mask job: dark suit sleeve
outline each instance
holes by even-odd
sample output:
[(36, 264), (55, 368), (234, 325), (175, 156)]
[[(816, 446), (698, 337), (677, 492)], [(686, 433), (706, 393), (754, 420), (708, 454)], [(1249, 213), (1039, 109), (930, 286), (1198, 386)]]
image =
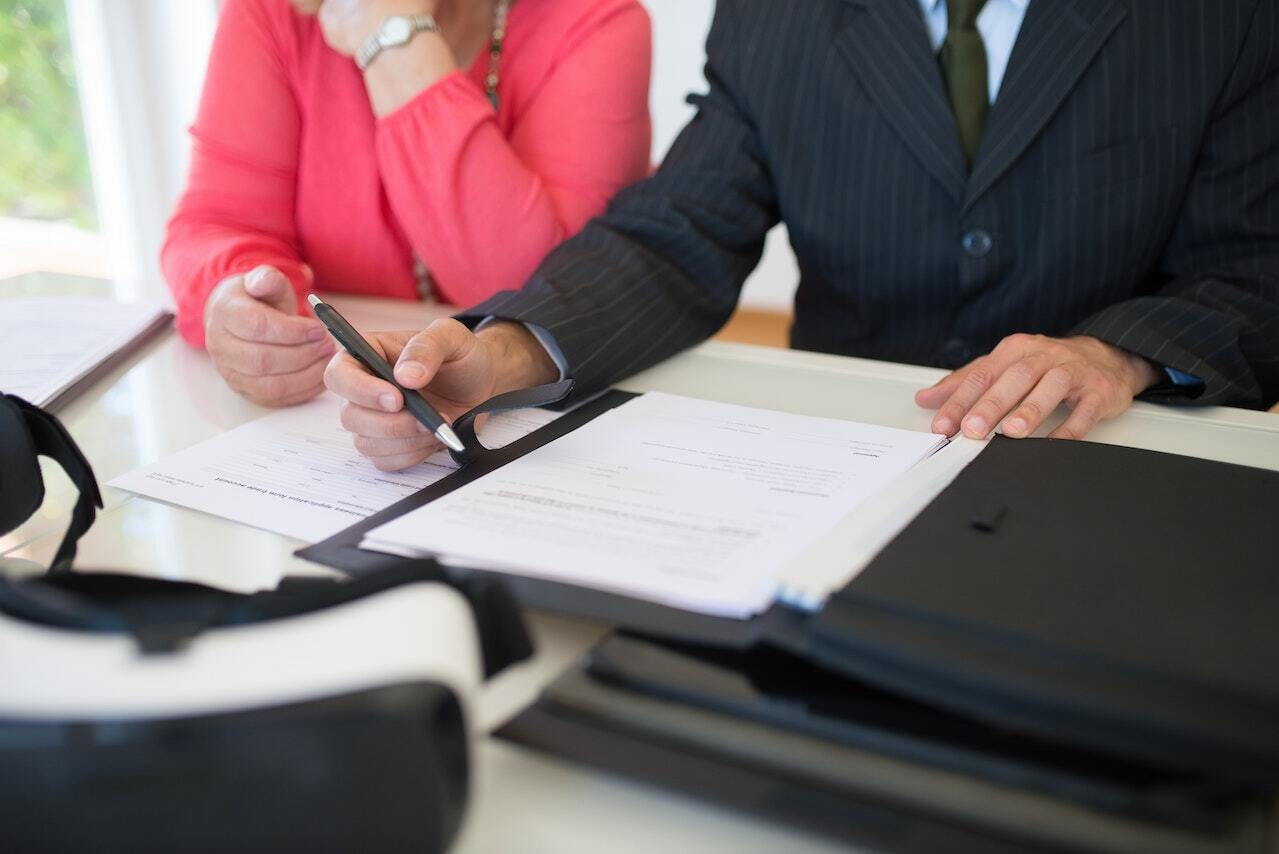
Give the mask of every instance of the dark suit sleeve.
[[(1091, 317), (1075, 330), (1204, 380), (1197, 403), (1259, 406), (1279, 400), (1279, 25), (1278, 4), (1261, 0), (1237, 63), (1204, 138), (1199, 160), (1187, 191), (1181, 215), (1161, 262), (1167, 282), (1155, 295), (1120, 302)], [(1166, 388), (1148, 396), (1173, 399), (1185, 393)]]
[(699, 111), (677, 139), (657, 174), (620, 193), (605, 214), (591, 221), (581, 233), (551, 253), (522, 291), (505, 291), (457, 316), (471, 326), (488, 316), (537, 324), (554, 336), (580, 393), (590, 393), (669, 357), (714, 334), (730, 316), (746, 277), (758, 262), (767, 232), (779, 219), (774, 192), (757, 135), (734, 91), (734, 64), (739, 61), (741, 47), (733, 39), (734, 2), (719, 1), (707, 45), (708, 94), (689, 98)]

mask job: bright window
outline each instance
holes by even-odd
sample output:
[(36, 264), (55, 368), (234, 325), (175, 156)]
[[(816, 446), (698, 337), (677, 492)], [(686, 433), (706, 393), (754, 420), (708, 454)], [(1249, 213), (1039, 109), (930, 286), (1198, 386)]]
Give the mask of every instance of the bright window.
[(106, 276), (108, 264), (100, 236), (65, 6), (63, 0), (0, 0), (0, 276), (33, 270), (48, 270)]

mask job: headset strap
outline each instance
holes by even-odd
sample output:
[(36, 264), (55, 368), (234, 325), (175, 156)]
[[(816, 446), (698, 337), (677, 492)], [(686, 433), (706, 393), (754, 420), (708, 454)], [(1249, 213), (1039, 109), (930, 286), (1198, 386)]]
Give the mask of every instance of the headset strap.
[(79, 491), (69, 526), (51, 564), (51, 572), (68, 571), (76, 553), (77, 543), (93, 523), (97, 509), (103, 506), (98, 484), (89, 463), (74, 440), (56, 417), (14, 395), (0, 394), (0, 424), (8, 435), (0, 445), (0, 452), (5, 458), (0, 465), (0, 471), (11, 475), (0, 479), (0, 489), (13, 489), (20, 494), (4, 496), (4, 501), (20, 508), (29, 508), (21, 518), (5, 520), (15, 528), (35, 512), (43, 501), (44, 487), (37, 456), (48, 456), (60, 465)]

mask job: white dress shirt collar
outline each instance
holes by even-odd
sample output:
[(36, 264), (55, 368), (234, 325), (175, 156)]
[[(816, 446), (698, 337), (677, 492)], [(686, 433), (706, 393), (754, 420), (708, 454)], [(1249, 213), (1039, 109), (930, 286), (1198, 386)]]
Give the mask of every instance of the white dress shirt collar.
[[(926, 16), (933, 13), (944, 0), (918, 0)], [(1023, 12), (1031, 0), (989, 0), (990, 3), (1001, 2), (1008, 2), (1022, 10)]]
[[(1030, 0), (987, 0), (977, 19), (976, 26), (983, 39), (987, 55), (989, 98), (993, 105), (999, 92), (1012, 51)], [(944, 0), (919, 0), (920, 5), (934, 51), (940, 50), (948, 30), (948, 21)]]

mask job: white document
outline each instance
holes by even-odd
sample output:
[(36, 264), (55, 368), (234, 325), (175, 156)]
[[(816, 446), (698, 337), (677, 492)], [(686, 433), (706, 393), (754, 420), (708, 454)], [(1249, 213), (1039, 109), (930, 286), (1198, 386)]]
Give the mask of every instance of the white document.
[[(109, 485), (155, 499), (187, 507), (313, 543), (330, 536), (455, 471), (457, 467), (443, 449), (414, 468), (395, 473), (381, 472), (354, 450), (351, 436), (339, 423), (340, 399), (328, 393), (308, 403), (275, 412), (110, 481)], [(488, 448), (499, 448), (554, 420), (560, 414), (543, 410), (522, 410), (492, 415), (478, 435)]]
[(857, 512), (850, 514), (784, 569), (779, 600), (806, 611), (819, 611), (831, 593), (843, 588), (871, 563), (875, 556), (930, 504), (988, 444), (988, 439), (971, 439), (961, 434), (950, 440), (948, 444), (901, 476)]
[(711, 402), (650, 392), (603, 415), (575, 431), (459, 489), (368, 533), (364, 546), (394, 553), (436, 556), (450, 562), (534, 576), (617, 592), (707, 614), (746, 618), (769, 607), (781, 586), (779, 570), (804, 548), (945, 442), (937, 435)]
[(15, 394), (38, 406), (46, 406), (65, 390), (140, 337), (168, 314), (162, 305), (150, 303), (120, 303), (107, 299), (85, 298), (41, 297), (0, 300), (0, 392)]

